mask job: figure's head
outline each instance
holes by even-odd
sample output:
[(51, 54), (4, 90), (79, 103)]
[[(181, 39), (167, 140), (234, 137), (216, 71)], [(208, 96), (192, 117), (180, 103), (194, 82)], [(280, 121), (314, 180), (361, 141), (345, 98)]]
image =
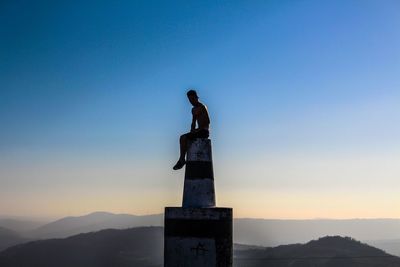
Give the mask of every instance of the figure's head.
[(198, 98), (199, 98), (196, 91), (192, 89), (187, 92), (187, 96), (189, 100), (189, 101), (192, 105), (196, 105), (198, 102)]

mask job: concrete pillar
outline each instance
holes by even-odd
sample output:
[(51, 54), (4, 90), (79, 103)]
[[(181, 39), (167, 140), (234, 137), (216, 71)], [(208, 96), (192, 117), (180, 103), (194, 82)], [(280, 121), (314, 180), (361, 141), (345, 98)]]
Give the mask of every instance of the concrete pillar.
[(211, 141), (210, 139), (205, 139), (199, 138), (192, 141), (189, 145), (186, 158), (185, 178), (184, 185), (183, 200), (182, 207), (213, 207), (216, 205), (214, 184), (214, 177), (213, 173)]
[(164, 234), (164, 267), (232, 267), (233, 255), (232, 218), (232, 208), (216, 208), (211, 149), (211, 141), (208, 139), (195, 139), (189, 146), (186, 159), (186, 165), (182, 207), (165, 207)]

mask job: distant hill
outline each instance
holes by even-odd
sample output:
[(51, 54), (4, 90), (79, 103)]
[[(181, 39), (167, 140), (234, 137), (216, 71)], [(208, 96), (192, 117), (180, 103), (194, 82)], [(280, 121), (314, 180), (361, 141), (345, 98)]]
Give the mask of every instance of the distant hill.
[(359, 242), (351, 238), (345, 238), (337, 236), (326, 237), (311, 241), (305, 244), (285, 245), (273, 248), (255, 249), (235, 251), (235, 267), (262, 267), (266, 266), (275, 267), (354, 267), (400, 267), (400, 258), (389, 255), (383, 251)]
[(7, 248), (7, 247), (14, 246), (14, 245), (28, 241), (28, 239), (22, 237), (17, 233), (16, 232), (9, 229), (3, 228), (5, 227), (0, 227), (0, 251)]
[(7, 218), (0, 218), (0, 227), (3, 227), (14, 231), (20, 234), (22, 234), (28, 231), (30, 231), (44, 224), (43, 222), (39, 221), (27, 220), (23, 219)]
[(270, 247), (284, 244), (303, 243), (313, 239), (316, 239), (322, 236), (333, 236), (337, 235), (344, 236), (350, 236), (358, 240), (366, 241), (381, 240), (387, 240), (400, 239), (400, 219), (349, 219), (343, 220), (325, 219), (303, 220), (284, 220), (262, 219), (234, 219), (235, 242), (239, 243), (257, 245)]
[(105, 212), (95, 212), (87, 215), (75, 217), (66, 217), (56, 221), (49, 223), (31, 231), (30, 231), (28, 235), (33, 238), (59, 238), (66, 237), (77, 234), (112, 228), (115, 229), (120, 229), (144, 226), (162, 226), (163, 222), (163, 214), (153, 215), (139, 216), (127, 214), (116, 214)]
[[(15, 246), (0, 252), (0, 267), (104, 267), (108, 266), (119, 267), (133, 266), (138, 267), (161, 267), (163, 263), (163, 227), (140, 227), (122, 230), (110, 229), (92, 233), (81, 234), (62, 239), (54, 239), (35, 241)], [(350, 238), (334, 237), (326, 237), (306, 244), (285, 245), (273, 248), (267, 248), (243, 245), (235, 245), (234, 258), (235, 267), (262, 267), (266, 266), (279, 267), (381, 267), (400, 267), (400, 258), (391, 256), (380, 250), (361, 243)]]
[(121, 230), (110, 229), (92, 233), (81, 234), (63, 239), (54, 239), (35, 241), (9, 248), (0, 253), (0, 266), (3, 267), (108, 267), (129, 267), (133, 266), (140, 267), (161, 267), (163, 259), (163, 228), (159, 227), (143, 227)]

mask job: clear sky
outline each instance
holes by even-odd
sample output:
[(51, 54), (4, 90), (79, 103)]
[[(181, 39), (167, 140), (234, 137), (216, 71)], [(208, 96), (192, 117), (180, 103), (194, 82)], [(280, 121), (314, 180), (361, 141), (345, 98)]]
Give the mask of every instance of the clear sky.
[(187, 88), (194, 87), (211, 112), (214, 165), (218, 206), (233, 206), (236, 217), (280, 218), (351, 218), (400, 217), (400, 2), (396, 0), (272, 1), (10, 1), (0, 2), (0, 215), (53, 216), (79, 215), (100, 210), (121, 213), (146, 214), (161, 213), (166, 205), (181, 205), (184, 171), (172, 172), (172, 167), (178, 156), (178, 136), (190, 129), (190, 106), (185, 95)]

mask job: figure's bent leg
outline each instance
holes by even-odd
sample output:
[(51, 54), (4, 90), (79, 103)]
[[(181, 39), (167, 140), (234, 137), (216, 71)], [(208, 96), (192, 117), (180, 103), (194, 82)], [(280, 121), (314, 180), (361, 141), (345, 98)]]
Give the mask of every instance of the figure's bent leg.
[(180, 136), (180, 156), (179, 160), (184, 161), (185, 159), (186, 154), (187, 150), (187, 138), (186, 134)]
[(185, 164), (186, 163), (185, 158), (185, 157), (187, 150), (187, 143), (188, 141), (187, 134), (185, 134), (180, 136), (180, 156), (178, 161), (173, 168), (175, 170), (181, 169)]

